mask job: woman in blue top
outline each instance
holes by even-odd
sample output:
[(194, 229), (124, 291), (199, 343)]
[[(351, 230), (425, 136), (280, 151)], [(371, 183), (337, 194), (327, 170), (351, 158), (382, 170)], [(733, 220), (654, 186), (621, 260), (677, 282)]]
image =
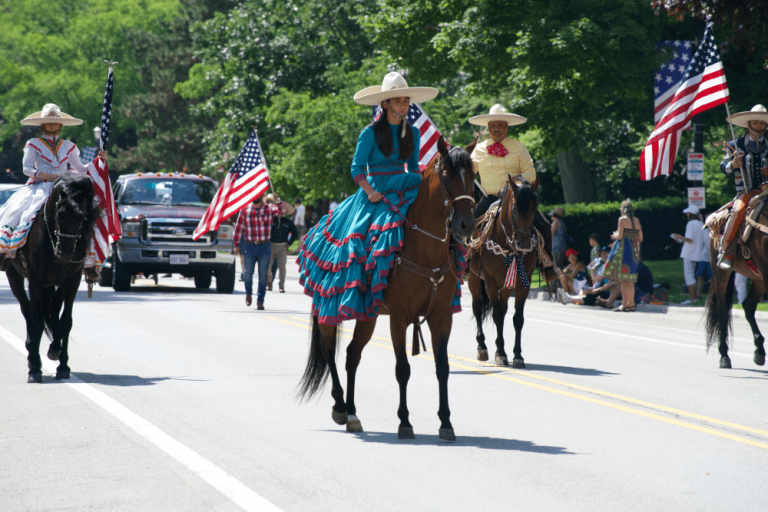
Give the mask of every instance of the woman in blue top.
[(312, 311), (320, 323), (335, 325), (345, 320), (372, 320), (376, 316), (396, 253), (403, 248), (403, 225), (410, 205), (415, 200), (421, 180), (419, 167), (420, 131), (405, 120), (411, 103), (421, 103), (433, 99), (439, 92), (433, 88), (409, 88), (401, 74), (393, 72), (386, 75), (381, 86), (369, 87), (355, 94), (354, 101), (360, 104), (381, 107), (381, 116), (360, 133), (351, 169), (352, 176), (360, 189), (317, 223), (308, 234), (301, 248), (297, 262), (300, 267), (300, 282), (313, 301)]

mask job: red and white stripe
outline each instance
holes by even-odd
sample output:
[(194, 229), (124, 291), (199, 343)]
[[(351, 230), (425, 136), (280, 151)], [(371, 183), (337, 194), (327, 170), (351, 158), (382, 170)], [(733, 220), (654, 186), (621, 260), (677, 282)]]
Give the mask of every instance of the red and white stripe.
[(108, 257), (110, 243), (119, 239), (122, 235), (121, 227), (114, 202), (107, 163), (97, 157), (93, 162), (94, 170), (88, 165), (88, 174), (93, 181), (95, 192), (103, 209), (101, 216), (96, 222), (94, 228), (94, 246), (96, 265), (102, 265)]
[(503, 288), (514, 288), (516, 284), (517, 276), (518, 272), (517, 271), (517, 258), (513, 256), (512, 263), (508, 266), (508, 271), (506, 275), (504, 283)]
[(414, 127), (418, 128), (421, 134), (420, 143), (420, 147), (419, 164), (421, 169), (425, 168), (437, 153), (437, 142), (441, 134), (431, 119), (420, 104), (415, 104), (423, 114), (412, 123)]
[(679, 145), (681, 133), (691, 121), (692, 117), (706, 110), (728, 102), (729, 94), (723, 69), (722, 62), (718, 61), (705, 68), (703, 73), (690, 78), (677, 89), (664, 114), (657, 124), (648, 141), (640, 159), (640, 174), (643, 181), (652, 179), (660, 175), (669, 175), (674, 164)]

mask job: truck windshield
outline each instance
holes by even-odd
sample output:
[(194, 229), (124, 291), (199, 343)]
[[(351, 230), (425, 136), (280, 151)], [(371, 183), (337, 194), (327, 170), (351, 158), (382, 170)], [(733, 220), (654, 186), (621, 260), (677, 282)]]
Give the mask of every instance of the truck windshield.
[(212, 181), (184, 179), (162, 179), (143, 178), (131, 180), (126, 184), (122, 204), (152, 204), (174, 206), (198, 206), (205, 207), (209, 205), (216, 192), (216, 187)]

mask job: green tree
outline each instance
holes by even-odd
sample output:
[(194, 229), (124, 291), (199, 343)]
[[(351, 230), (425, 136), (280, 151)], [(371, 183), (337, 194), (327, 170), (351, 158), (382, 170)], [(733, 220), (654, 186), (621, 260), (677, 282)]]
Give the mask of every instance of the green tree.
[[(363, 20), (374, 31), (376, 43), (405, 67), (419, 68), (419, 75), (435, 81), (464, 71), (472, 90), (503, 97), (508, 108), (525, 116), (542, 135), (541, 149), (543, 158), (555, 158), (565, 198), (568, 203), (594, 201), (597, 197), (591, 162), (600, 159), (593, 148), (610, 131), (622, 130), (626, 125), (637, 126), (651, 115), (652, 93), (649, 80), (655, 67), (666, 58), (654, 49), (654, 42), (660, 39), (662, 24), (654, 15), (646, 0), (623, 0), (612, 2), (610, 10), (602, 0), (490, 0), (479, 4), (468, 0), (385, 0), (379, 13)], [(441, 20), (433, 25), (422, 20)]]

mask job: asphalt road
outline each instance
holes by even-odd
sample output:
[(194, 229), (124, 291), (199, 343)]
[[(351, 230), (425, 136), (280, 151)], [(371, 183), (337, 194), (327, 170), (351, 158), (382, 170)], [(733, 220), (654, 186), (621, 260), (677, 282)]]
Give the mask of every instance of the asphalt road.
[[(412, 359), (409, 404), (416, 440), (397, 440), (398, 393), (387, 320), (380, 321), (374, 341), (366, 348), (358, 374), (357, 407), (365, 432), (353, 435), (332, 422), (330, 387), (315, 401), (299, 404), (295, 391), (307, 357), (309, 299), (301, 294), (293, 267), (285, 294), (267, 293), (267, 312), (245, 307), (242, 282), (232, 296), (194, 290), (192, 281), (180, 279), (140, 280), (129, 294), (98, 287), (89, 301), (83, 286), (77, 300), (70, 358), (73, 380), (54, 381), (55, 363), (47, 362), (43, 385), (26, 384), (25, 325), (4, 277), (0, 282), (0, 511), (144, 511), (273, 510), (296, 511), (487, 510), (606, 511), (767, 510), (768, 502), (768, 369), (753, 365), (751, 336), (740, 312), (736, 312), (732, 370), (719, 370), (717, 354), (706, 354), (699, 310), (631, 314), (530, 300), (522, 344), (527, 370), (515, 370), (477, 362), (468, 293), (464, 295), (465, 311), (455, 317), (449, 351), (451, 355), (450, 402), (457, 443), (438, 440), (438, 392), (431, 352)], [(505, 325), (511, 341), (514, 333), (510, 314)]]

